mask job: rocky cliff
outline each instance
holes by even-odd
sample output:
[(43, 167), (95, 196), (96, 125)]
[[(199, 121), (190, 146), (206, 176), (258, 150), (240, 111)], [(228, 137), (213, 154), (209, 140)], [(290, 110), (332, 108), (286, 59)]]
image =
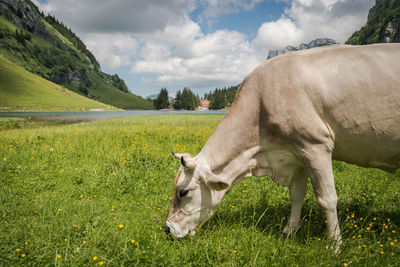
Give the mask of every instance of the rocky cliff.
[(314, 40), (307, 44), (303, 43), (296, 47), (292, 46), (288, 46), (283, 49), (277, 50), (270, 50), (268, 54), (267, 59), (269, 59), (277, 56), (283, 54), (295, 51), (309, 49), (317, 47), (329, 45), (338, 44), (335, 40), (327, 38), (319, 38)]
[[(31, 33), (38, 35), (45, 39), (49, 40), (50, 36), (42, 20), (42, 16), (37, 7), (33, 3), (29, 1), (17, 0), (0, 0), (0, 5), (3, 11), (3, 15), (11, 22), (15, 25), (22, 29), (24, 29)], [(7, 13), (7, 10), (12, 11)]]
[(346, 42), (346, 44), (359, 45), (365, 44), (380, 43), (385, 43), (400, 42), (400, 0), (376, 0), (375, 5), (370, 9), (367, 20), (366, 25), (362, 27), (359, 31), (355, 32)]

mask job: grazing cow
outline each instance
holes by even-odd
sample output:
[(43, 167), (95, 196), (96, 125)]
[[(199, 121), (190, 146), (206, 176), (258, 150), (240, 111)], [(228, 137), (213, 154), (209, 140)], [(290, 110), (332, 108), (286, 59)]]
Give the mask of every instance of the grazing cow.
[(244, 80), (228, 113), (197, 156), (193, 157), (188, 154), (174, 154), (182, 163), (174, 182), (175, 191), (164, 231), (178, 238), (195, 233), (195, 227), (209, 219), (228, 189), (245, 177), (256, 176), (269, 176), (277, 183), (290, 187), (291, 211), (284, 233), (289, 234), (297, 230), (300, 224), (302, 203), (306, 193), (307, 181), (310, 178), (317, 200), (327, 216), (327, 235), (336, 241), (337, 247), (341, 244), (341, 238), (337, 214), (337, 199), (332, 168), (332, 159), (344, 161), (366, 167), (375, 167), (394, 173), (400, 166), (400, 44), (377, 44), (365, 46), (331, 46), (282, 55), (265, 62), (258, 67)]

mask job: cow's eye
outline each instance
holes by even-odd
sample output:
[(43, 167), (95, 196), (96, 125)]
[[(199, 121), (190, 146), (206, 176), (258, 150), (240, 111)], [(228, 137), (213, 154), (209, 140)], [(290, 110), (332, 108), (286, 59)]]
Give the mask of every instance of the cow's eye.
[(179, 197), (182, 198), (186, 196), (188, 194), (189, 190), (180, 190), (179, 193)]

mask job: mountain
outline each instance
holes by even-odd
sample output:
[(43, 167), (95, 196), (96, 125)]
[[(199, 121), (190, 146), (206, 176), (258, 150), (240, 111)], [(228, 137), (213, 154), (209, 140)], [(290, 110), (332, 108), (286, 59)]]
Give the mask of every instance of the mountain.
[(361, 28), (360, 30), (355, 32), (346, 42), (346, 44), (359, 45), (377, 43), (385, 43), (400, 42), (400, 0), (376, 0), (375, 6), (370, 9), (367, 20), (366, 25)]
[(116, 108), (108, 105), (85, 97), (32, 73), (0, 56), (0, 111), (22, 111), (31, 110), (35, 111), (44, 110), (88, 110), (92, 109), (115, 110)]
[(144, 99), (129, 92), (128, 88), (123, 80), (117, 75), (112, 75), (102, 72), (99, 63), (83, 42), (68, 28), (52, 16), (46, 16), (29, 0), (0, 0), (0, 54), (4, 57), (29, 71), (86, 97), (124, 109), (153, 109), (153, 103), (149, 100)]
[(159, 94), (154, 94), (147, 96), (146, 99), (153, 100), (157, 98)]
[(314, 40), (307, 44), (303, 43), (296, 47), (292, 46), (288, 46), (284, 49), (276, 50), (270, 50), (268, 54), (267, 59), (269, 59), (277, 56), (283, 54), (291, 52), (300, 50), (309, 49), (316, 47), (324, 46), (329, 45), (338, 44), (335, 40), (327, 38), (319, 38)]

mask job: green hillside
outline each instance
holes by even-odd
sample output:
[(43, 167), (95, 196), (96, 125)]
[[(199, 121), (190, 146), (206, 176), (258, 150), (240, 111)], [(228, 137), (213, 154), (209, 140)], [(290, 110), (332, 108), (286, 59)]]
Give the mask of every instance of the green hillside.
[(42, 78), (27, 71), (23, 68), (15, 64), (0, 56), (0, 110), (6, 111), (29, 110), (37, 111), (42, 110), (83, 110), (96, 109), (115, 110), (116, 108), (84, 97), (61, 86)]
[(346, 44), (359, 45), (369, 44), (376, 43), (385, 43), (400, 42), (400, 0), (377, 0), (375, 6), (370, 9), (366, 25), (362, 27), (359, 31), (357, 31), (347, 40)]
[(86, 97), (124, 109), (152, 109), (153, 105), (151, 101), (139, 97), (131, 93), (123, 80), (117, 75), (112, 75), (102, 72), (96, 59), (86, 47), (84, 43), (68, 28), (54, 17), (44, 16), (30, 0), (0, 0), (0, 55), (23, 67), (27, 70), (44, 78), (65, 87)]

